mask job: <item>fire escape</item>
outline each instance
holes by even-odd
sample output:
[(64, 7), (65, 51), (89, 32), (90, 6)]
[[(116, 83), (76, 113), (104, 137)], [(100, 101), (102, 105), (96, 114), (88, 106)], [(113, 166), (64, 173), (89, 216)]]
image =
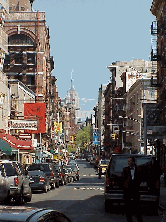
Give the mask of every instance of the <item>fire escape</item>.
[(151, 86), (156, 87), (157, 87), (160, 85), (156, 83), (157, 82), (153, 80), (156, 79), (157, 79), (157, 61), (159, 61), (161, 59), (159, 55), (158, 56), (157, 43), (157, 33), (158, 35), (157, 21), (153, 21), (151, 25), (151, 53), (152, 69), (151, 84)]

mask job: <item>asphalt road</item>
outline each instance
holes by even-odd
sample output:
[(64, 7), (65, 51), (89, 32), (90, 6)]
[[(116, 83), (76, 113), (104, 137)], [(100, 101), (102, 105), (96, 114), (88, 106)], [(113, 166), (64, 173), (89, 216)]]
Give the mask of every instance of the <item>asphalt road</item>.
[[(26, 204), (28, 206), (52, 208), (62, 212), (70, 218), (74, 222), (109, 222), (125, 222), (126, 218), (124, 212), (124, 206), (120, 207), (116, 206), (111, 213), (105, 213), (104, 208), (104, 188), (103, 190), (104, 182), (104, 175), (100, 180), (98, 177), (94, 168), (85, 160), (78, 160), (78, 164), (80, 169), (80, 180), (58, 188), (57, 188), (46, 193), (37, 192), (33, 194), (32, 201)], [(158, 216), (153, 215), (153, 209), (144, 212), (143, 219), (144, 222), (166, 222), (166, 189), (162, 185), (161, 190), (161, 208)], [(137, 221), (135, 217), (133, 217), (133, 222)]]

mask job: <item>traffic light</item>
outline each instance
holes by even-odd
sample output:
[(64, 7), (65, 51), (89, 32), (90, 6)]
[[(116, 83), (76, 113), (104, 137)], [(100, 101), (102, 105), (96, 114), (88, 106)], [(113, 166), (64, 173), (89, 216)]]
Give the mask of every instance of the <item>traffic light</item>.
[(116, 134), (112, 134), (111, 137), (114, 141), (115, 139)]

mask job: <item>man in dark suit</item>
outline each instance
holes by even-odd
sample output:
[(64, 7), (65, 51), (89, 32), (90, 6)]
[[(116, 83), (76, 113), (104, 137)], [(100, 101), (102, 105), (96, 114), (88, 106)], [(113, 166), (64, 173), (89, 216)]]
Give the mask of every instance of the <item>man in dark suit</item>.
[(138, 166), (136, 166), (134, 157), (129, 157), (128, 160), (128, 167), (123, 168), (122, 177), (122, 181), (124, 192), (124, 196), (126, 212), (127, 221), (130, 222), (132, 222), (132, 211), (134, 211), (137, 218), (138, 222), (143, 222), (141, 210), (140, 200), (139, 189), (141, 181), (140, 178), (140, 170)]

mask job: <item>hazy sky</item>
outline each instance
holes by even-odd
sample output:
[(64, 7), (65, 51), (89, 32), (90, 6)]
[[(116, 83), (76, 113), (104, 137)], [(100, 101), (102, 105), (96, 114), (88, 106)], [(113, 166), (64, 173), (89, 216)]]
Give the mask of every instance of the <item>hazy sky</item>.
[(133, 59), (140, 59), (149, 60), (149, 57), (151, 49), (151, 44), (150, 25), (155, 18), (150, 11), (152, 0), (35, 0), (33, 7), (34, 10), (45, 11), (46, 15), (46, 23), (50, 30), (51, 54), (54, 58), (55, 64), (53, 75), (58, 79), (56, 83), (58, 90), (59, 96), (63, 99), (66, 95), (70, 87), (71, 73), (73, 68), (74, 86), (80, 99), (80, 106), (82, 111), (89, 110), (94, 107), (97, 101), (99, 87), (103, 84), (107, 84), (110, 76), (110, 72), (106, 67), (114, 61), (129, 61)]

